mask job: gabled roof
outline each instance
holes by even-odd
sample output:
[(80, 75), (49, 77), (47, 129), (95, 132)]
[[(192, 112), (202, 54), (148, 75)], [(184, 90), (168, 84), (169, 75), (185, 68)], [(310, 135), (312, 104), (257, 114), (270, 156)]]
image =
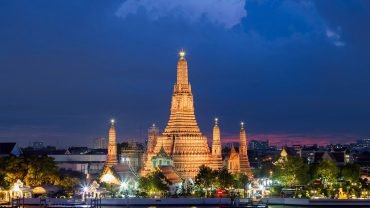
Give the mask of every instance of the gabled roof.
[(16, 145), (16, 143), (14, 142), (11, 142), (7, 143), (0, 143), (0, 155), (6, 155), (11, 154)]
[(112, 171), (120, 177), (118, 178), (122, 181), (126, 181), (131, 179), (133, 180), (137, 180), (138, 176), (136, 172), (127, 164), (118, 164), (113, 166), (112, 167)]
[(327, 159), (331, 159), (338, 163), (344, 163), (345, 161), (345, 156), (344, 152), (331, 152), (325, 151), (327, 152), (315, 152), (314, 159), (314, 163), (318, 163), (322, 161), (323, 160)]
[(153, 156), (153, 159), (158, 158), (169, 158), (170, 159), (171, 158), (166, 152), (163, 146), (164, 145), (162, 145), (160, 150), (157, 155)]
[(175, 170), (173, 166), (162, 166), (158, 167), (161, 172), (162, 172), (165, 177), (171, 184), (171, 185), (174, 184), (178, 183), (183, 181), (181, 177), (179, 175)]
[(71, 147), (69, 149), (68, 147), (68, 151), (71, 153), (69, 154), (84, 154), (88, 153), (89, 149), (88, 147)]
[(230, 152), (228, 159), (228, 160), (232, 160), (240, 158), (239, 157), (239, 155), (236, 150), (234, 144), (232, 144)]

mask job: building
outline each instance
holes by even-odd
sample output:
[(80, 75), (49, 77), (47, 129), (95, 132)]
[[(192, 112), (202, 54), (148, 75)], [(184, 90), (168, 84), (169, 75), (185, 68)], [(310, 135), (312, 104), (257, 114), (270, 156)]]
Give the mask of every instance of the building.
[(90, 152), (85, 154), (71, 154), (67, 152), (62, 153), (50, 154), (48, 156), (53, 158), (57, 165), (59, 169), (63, 169), (68, 170), (80, 172), (86, 175), (86, 178), (97, 178), (103, 169), (105, 162), (107, 158), (106, 152), (104, 153), (101, 152), (99, 153)]
[(126, 143), (123, 143), (120, 152), (120, 163), (122, 164), (126, 164), (132, 167), (135, 171), (135, 172), (139, 172), (142, 167), (142, 163), (143, 159), (144, 149), (143, 145), (132, 140)]
[[(153, 129), (149, 131), (147, 150), (145, 154), (145, 164), (141, 174), (146, 176), (152, 169), (152, 158), (156, 156), (162, 150), (171, 157), (176, 171), (180, 177), (186, 180), (195, 178), (199, 171), (200, 165), (205, 165), (214, 169), (218, 169), (224, 166), (222, 160), (222, 151), (220, 134), (220, 130), (218, 125), (218, 121), (216, 118), (213, 130), (212, 148), (209, 148), (206, 136), (202, 135), (197, 123), (195, 116), (194, 104), (191, 86), (188, 79), (188, 64), (185, 58), (185, 52), (180, 50), (180, 56), (177, 65), (177, 79), (173, 89), (173, 92), (170, 111), (170, 117), (166, 127), (163, 133), (159, 135), (157, 130)], [(247, 151), (247, 139), (243, 123), (240, 132), (239, 157), (240, 172), (247, 174), (249, 178), (253, 177), (249, 163)]]
[(211, 154), (211, 162), (210, 167), (216, 170), (224, 167), (222, 159), (222, 151), (220, 133), (220, 129), (218, 124), (218, 120), (219, 119), (215, 118), (215, 123), (213, 129), (212, 151)]
[(118, 164), (117, 151), (116, 133), (115, 126), (115, 120), (113, 119), (111, 119), (111, 125), (109, 129), (109, 133), (108, 148), (108, 153), (106, 163), (105, 165), (107, 169), (113, 166)]
[(147, 151), (149, 152), (153, 152), (156, 145), (157, 139), (159, 135), (159, 130), (155, 125), (154, 123), (148, 130), (148, 134), (147, 147)]
[(241, 172), (240, 171), (240, 162), (239, 155), (235, 149), (234, 144), (232, 144), (229, 156), (228, 157), (227, 163), (228, 165), (228, 171), (233, 174)]
[(346, 151), (336, 151), (338, 152), (332, 151), (323, 151), (325, 152), (320, 151), (319, 152), (315, 152), (314, 156), (314, 160), (313, 163), (319, 164), (321, 161), (326, 160), (333, 160), (336, 164), (338, 166), (343, 166), (350, 162), (349, 158), (349, 154), (346, 153)]
[(111, 125), (109, 129), (108, 150), (107, 159), (106, 159), (103, 171), (101, 172), (100, 181), (113, 185), (119, 186), (126, 190), (128, 195), (132, 195), (137, 188), (138, 176), (136, 171), (132, 167), (129, 163), (119, 163), (117, 153), (116, 131), (115, 126), (115, 121), (113, 118), (111, 121)]
[(43, 142), (38, 141), (34, 141), (32, 144), (32, 148), (35, 150), (39, 150), (44, 148), (45, 147)]
[(244, 122), (241, 122), (240, 136), (239, 151), (240, 168), (240, 172), (243, 173), (248, 176), (249, 180), (253, 178), (253, 174), (250, 167), (249, 160), (247, 152), (247, 139), (245, 130), (244, 126)]
[(107, 149), (108, 147), (108, 140), (106, 138), (102, 137), (100, 138), (96, 138), (95, 141), (94, 145), (94, 149)]
[(170, 166), (174, 167), (173, 161), (171, 157), (167, 154), (162, 146), (159, 153), (156, 156), (152, 157), (151, 162), (151, 168), (153, 168), (153, 169), (157, 167), (166, 166)]
[(210, 149), (207, 143), (207, 138), (203, 136), (199, 128), (195, 117), (192, 91), (191, 86), (188, 80), (188, 65), (186, 60), (184, 50), (179, 52), (180, 57), (177, 64), (177, 80), (175, 84), (171, 103), (170, 118), (164, 131), (155, 141), (150, 144), (154, 146), (153, 150), (149, 146), (147, 153), (145, 166), (142, 174), (147, 174), (150, 170), (152, 157), (159, 153), (162, 147), (163, 147), (166, 153), (172, 157), (177, 172), (184, 178), (195, 178), (201, 165), (206, 165), (210, 164), (211, 154)]
[(357, 146), (362, 147), (366, 147), (364, 148), (370, 147), (370, 139), (361, 139), (356, 141)]
[(12, 155), (17, 156), (21, 155), (22, 154), (22, 150), (19, 148), (15, 142), (7, 142), (9, 143), (3, 142), (5, 143), (0, 143), (0, 157), (4, 157)]
[(269, 147), (269, 141), (267, 140), (263, 141), (255, 140), (251, 140), (248, 145), (249, 150), (260, 150), (264, 151), (268, 149)]

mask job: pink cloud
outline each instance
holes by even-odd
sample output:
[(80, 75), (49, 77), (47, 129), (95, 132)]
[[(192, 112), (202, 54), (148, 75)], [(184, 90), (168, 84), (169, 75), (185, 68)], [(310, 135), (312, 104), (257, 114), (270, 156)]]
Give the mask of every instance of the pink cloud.
[[(358, 135), (348, 134), (251, 134), (247, 135), (248, 140), (269, 140), (270, 145), (275, 145), (279, 146), (288, 145), (288, 146), (296, 144), (307, 145), (317, 144), (320, 145), (335, 144), (339, 143), (344, 144), (351, 143), (360, 138)], [(239, 134), (227, 134), (222, 136), (222, 142), (225, 143), (235, 142), (239, 142)]]

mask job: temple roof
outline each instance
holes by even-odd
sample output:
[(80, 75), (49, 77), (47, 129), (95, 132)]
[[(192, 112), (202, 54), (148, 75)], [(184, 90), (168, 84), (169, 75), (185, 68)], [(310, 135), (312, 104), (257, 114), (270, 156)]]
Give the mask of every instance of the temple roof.
[(160, 151), (154, 156), (153, 155), (153, 159), (158, 158), (171, 158), (166, 152), (162, 144)]
[(162, 166), (158, 167), (161, 172), (162, 172), (165, 177), (171, 184), (175, 184), (183, 181), (181, 177), (179, 175), (175, 170), (176, 169), (172, 166)]

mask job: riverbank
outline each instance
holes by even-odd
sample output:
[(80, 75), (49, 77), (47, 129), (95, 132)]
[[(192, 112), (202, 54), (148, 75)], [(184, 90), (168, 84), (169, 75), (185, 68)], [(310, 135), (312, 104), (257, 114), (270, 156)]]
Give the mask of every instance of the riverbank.
[(370, 200), (368, 199), (308, 199), (288, 198), (264, 198), (263, 197), (262, 202), (271, 205), (278, 205), (299, 206), (320, 206), (318, 207), (327, 206), (352, 206), (350, 207), (357, 206), (370, 206)]
[[(141, 207), (149, 206), (217, 206), (224, 205), (228, 206), (232, 204), (237, 205), (243, 205), (250, 204), (249, 199), (242, 199), (232, 202), (231, 198), (121, 198), (117, 199), (99, 199), (99, 206), (143, 206)], [(261, 201), (262, 204), (267, 205), (299, 206), (307, 207), (310, 206), (322, 207), (327, 206), (331, 206), (370, 207), (370, 199), (349, 199), (345, 200), (333, 199), (309, 199), (287, 198), (263, 198)], [(83, 204), (90, 205), (98, 203), (92, 199), (86, 199), (86, 201), (55, 198), (50, 198), (41, 200), (40, 198), (28, 198), (24, 200), (24, 204), (27, 205), (37, 206), (41, 204), (52, 205), (65, 205), (76, 204), (83, 205)]]
[[(205, 205), (231, 205), (231, 198), (120, 198), (118, 199), (99, 199), (99, 203), (103, 206), (127, 206), (131, 205), (136, 206), (163, 206), (167, 205), (180, 206), (185, 205), (189, 206), (194, 205), (200, 206)], [(41, 203), (49, 204), (75, 204), (79, 203), (92, 204), (92, 199), (86, 199), (85, 203), (84, 201), (65, 199), (53, 198), (49, 198), (44, 202)], [(24, 204), (29, 205), (39, 205), (41, 202), (39, 198), (29, 198), (24, 200)]]

